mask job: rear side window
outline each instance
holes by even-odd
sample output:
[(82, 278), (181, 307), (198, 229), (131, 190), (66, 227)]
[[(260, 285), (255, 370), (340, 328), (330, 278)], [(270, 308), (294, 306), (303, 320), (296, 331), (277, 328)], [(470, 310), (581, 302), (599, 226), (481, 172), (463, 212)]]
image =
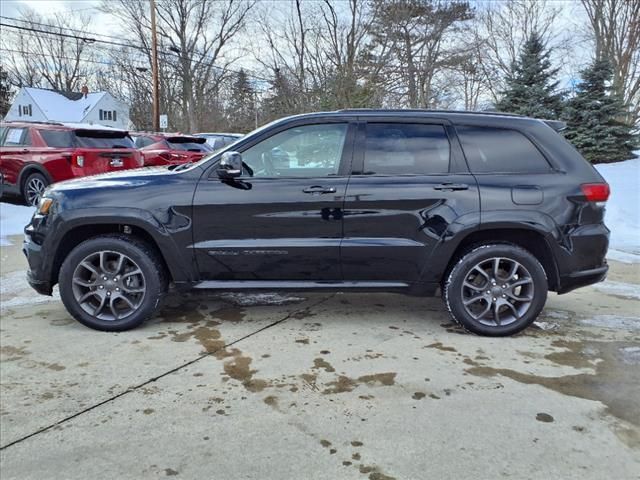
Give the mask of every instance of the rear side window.
[(119, 131), (95, 130), (77, 130), (75, 133), (78, 144), (79, 147), (90, 148), (135, 148), (133, 141), (129, 135)]
[(450, 145), (443, 125), (387, 123), (368, 123), (366, 129), (365, 153), (364, 162), (364, 174), (403, 175), (409, 174), (422, 175), (445, 173), (449, 171), (450, 156)]
[(456, 130), (472, 173), (545, 173), (551, 170), (550, 165), (533, 143), (523, 134), (515, 130), (485, 127), (467, 126), (457, 126)]
[(7, 127), (6, 135), (4, 139), (3, 146), (27, 146), (31, 144), (30, 140), (30, 136), (27, 129), (25, 128)]
[(72, 131), (58, 130), (38, 130), (39, 133), (48, 147), (63, 148), (72, 148), (74, 145), (74, 140)]

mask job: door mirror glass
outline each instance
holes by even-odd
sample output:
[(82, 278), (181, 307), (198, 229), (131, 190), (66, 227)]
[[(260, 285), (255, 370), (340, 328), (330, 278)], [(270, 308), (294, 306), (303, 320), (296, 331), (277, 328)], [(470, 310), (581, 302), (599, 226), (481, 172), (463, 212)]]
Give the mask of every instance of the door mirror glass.
[(242, 156), (240, 153), (233, 151), (229, 151), (224, 153), (223, 152), (217, 172), (218, 176), (223, 179), (236, 178), (242, 176), (243, 163)]

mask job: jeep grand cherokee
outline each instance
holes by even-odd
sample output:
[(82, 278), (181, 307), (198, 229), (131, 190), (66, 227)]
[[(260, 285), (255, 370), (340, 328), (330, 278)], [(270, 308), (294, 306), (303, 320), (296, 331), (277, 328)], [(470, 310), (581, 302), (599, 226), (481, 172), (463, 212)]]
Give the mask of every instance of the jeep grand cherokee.
[(191, 164), (105, 175), (55, 184), (45, 193), (26, 231), (24, 249), (30, 266), (29, 281), (38, 292), (49, 295), (57, 282), (65, 307), (78, 321), (92, 328), (115, 331), (133, 328), (151, 316), (158, 308), (169, 284), (182, 288), (243, 291), (293, 289), (382, 291), (424, 296), (441, 292), (452, 317), (467, 329), (478, 334), (500, 336), (513, 334), (530, 325), (542, 310), (549, 290), (561, 293), (605, 279), (609, 230), (603, 225), (604, 205), (610, 189), (601, 176), (557, 132), (558, 123), (504, 114), (429, 111), (349, 110), (293, 116), (264, 126), (225, 149)]

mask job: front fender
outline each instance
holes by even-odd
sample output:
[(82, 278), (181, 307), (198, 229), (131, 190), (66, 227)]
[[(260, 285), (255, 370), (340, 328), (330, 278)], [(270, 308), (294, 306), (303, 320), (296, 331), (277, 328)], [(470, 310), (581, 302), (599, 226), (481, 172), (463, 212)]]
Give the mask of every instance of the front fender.
[(179, 247), (179, 245), (188, 245), (191, 237), (191, 219), (171, 208), (153, 212), (142, 209), (130, 207), (92, 207), (85, 209), (78, 209), (62, 210), (51, 224), (48, 233), (45, 238), (46, 247), (54, 248), (60, 245), (68, 235), (73, 235), (75, 230), (87, 227), (108, 225), (133, 227), (141, 230), (154, 241), (168, 268), (175, 283), (192, 282), (196, 280), (197, 274), (194, 265), (193, 253), (189, 249)]

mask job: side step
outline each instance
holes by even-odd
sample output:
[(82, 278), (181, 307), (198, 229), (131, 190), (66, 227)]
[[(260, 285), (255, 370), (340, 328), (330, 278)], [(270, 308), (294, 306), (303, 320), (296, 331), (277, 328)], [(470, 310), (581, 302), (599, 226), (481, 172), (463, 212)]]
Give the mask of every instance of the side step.
[(194, 288), (201, 289), (228, 290), (276, 290), (283, 289), (306, 290), (319, 290), (323, 289), (328, 290), (357, 289), (405, 289), (409, 287), (409, 283), (401, 282), (375, 281), (296, 281), (292, 280), (288, 281), (256, 281), (225, 280), (221, 281), (203, 281), (194, 285)]

